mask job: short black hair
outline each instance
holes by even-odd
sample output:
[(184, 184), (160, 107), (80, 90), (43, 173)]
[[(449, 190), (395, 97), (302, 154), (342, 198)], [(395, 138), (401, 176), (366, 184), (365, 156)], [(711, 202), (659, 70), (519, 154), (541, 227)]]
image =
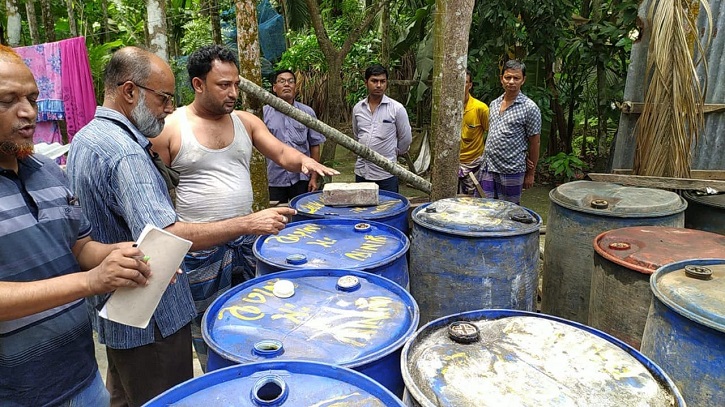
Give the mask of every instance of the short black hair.
[(385, 74), (386, 80), (388, 77), (388, 72), (386, 68), (379, 64), (375, 64), (370, 66), (365, 70), (365, 81), (367, 82), (370, 77), (373, 76), (381, 75)]
[(215, 44), (204, 46), (195, 51), (188, 57), (187, 68), (190, 82), (196, 77), (205, 80), (206, 76), (211, 70), (213, 61), (218, 60), (222, 62), (232, 62), (239, 70), (239, 67), (237, 59), (233, 52), (224, 46)]
[(465, 71), (467, 78), (467, 79), (470, 78), (472, 83), (472, 79), (473, 79), (471, 70), (467, 68)]
[(279, 75), (281, 75), (283, 73), (288, 73), (292, 74), (296, 79), (296, 76), (294, 72), (290, 69), (281, 69), (274, 72), (271, 77), (271, 82), (272, 84), (276, 83), (277, 80)]
[(523, 77), (526, 77), (526, 67), (524, 63), (516, 59), (512, 59), (507, 61), (506, 61), (503, 67), (501, 74), (504, 75), (505, 71), (510, 69), (513, 70), (521, 70), (522, 72)]

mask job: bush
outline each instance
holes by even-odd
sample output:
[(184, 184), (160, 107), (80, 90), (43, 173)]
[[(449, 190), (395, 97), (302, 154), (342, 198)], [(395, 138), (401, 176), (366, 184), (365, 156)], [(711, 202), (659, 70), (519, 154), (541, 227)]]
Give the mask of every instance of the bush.
[(549, 172), (553, 172), (553, 178), (558, 181), (565, 182), (571, 181), (575, 179), (579, 179), (583, 177), (583, 173), (589, 166), (574, 153), (568, 153), (561, 152), (556, 155), (547, 158), (543, 161), (549, 167)]

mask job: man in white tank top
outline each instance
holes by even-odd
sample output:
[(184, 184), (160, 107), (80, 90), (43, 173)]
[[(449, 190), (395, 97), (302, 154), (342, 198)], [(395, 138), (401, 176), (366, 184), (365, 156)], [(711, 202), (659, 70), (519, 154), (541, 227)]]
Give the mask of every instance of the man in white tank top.
[[(238, 97), (239, 73), (236, 58), (230, 50), (218, 45), (201, 47), (189, 56), (188, 65), (189, 78), (195, 93), (194, 101), (167, 117), (163, 132), (153, 141), (153, 148), (166, 164), (180, 172), (180, 179), (177, 192), (176, 210), (180, 219), (189, 222), (212, 222), (240, 216), (251, 219), (274, 217), (284, 211), (285, 221), (292, 208), (271, 208), (252, 214), (252, 191), (249, 166), (253, 147), (286, 170), (306, 174), (333, 175), (340, 174), (277, 140), (258, 117), (248, 112), (233, 110)], [(206, 347), (201, 337), (200, 324), (203, 313), (213, 300), (232, 286), (254, 277), (254, 259), (251, 246), (256, 235), (270, 234), (268, 230), (253, 227), (240, 232), (237, 239), (220, 246), (187, 254), (182, 267), (188, 274), (193, 297), (198, 314), (192, 325), (192, 337), (202, 368), (206, 370)]]

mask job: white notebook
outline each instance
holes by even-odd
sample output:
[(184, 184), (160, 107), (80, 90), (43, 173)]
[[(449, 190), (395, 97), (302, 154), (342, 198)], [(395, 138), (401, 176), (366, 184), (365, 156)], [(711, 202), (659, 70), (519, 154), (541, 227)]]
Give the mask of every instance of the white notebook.
[(101, 317), (115, 322), (140, 328), (146, 328), (164, 292), (191, 246), (192, 242), (181, 238), (173, 234), (152, 225), (147, 224), (136, 243), (145, 256), (149, 256), (148, 263), (151, 269), (152, 274), (149, 279), (149, 285), (142, 287), (125, 287), (115, 290), (99, 313)]

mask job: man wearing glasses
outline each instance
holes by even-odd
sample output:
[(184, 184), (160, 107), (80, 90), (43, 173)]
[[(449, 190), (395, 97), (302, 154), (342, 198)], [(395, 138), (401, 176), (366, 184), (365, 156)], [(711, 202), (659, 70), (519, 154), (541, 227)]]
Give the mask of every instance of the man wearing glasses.
[[(192, 250), (201, 250), (224, 244), (245, 234), (273, 234), (282, 229), (295, 210), (287, 208), (275, 208), (244, 216), (234, 216), (213, 222), (189, 222), (177, 216), (163, 176), (152, 154), (149, 139), (155, 140), (164, 127), (166, 116), (173, 112), (174, 75), (167, 63), (154, 54), (136, 47), (125, 47), (114, 53), (104, 72), (104, 103), (97, 109), (95, 118), (78, 133), (71, 144), (67, 168), (71, 183), (93, 227), (92, 238), (103, 243), (136, 240), (147, 223), (192, 241)], [(98, 317), (95, 310), (107, 297), (95, 296), (88, 301), (94, 306), (90, 311), (100, 342), (105, 344), (109, 365), (106, 385), (111, 392), (111, 406), (139, 406), (167, 389), (193, 377), (190, 322), (197, 314), (186, 274), (181, 274), (175, 284), (168, 285), (148, 326), (144, 329), (127, 326)], [(149, 263), (153, 274), (153, 258)]]
[[(320, 156), (320, 145), (325, 141), (325, 137), (316, 131), (311, 129), (266, 104), (263, 109), (264, 123), (272, 134), (282, 142), (319, 162)], [(318, 176), (314, 172), (309, 175), (288, 171), (283, 168), (268, 158), (267, 166), (270, 200), (284, 203), (301, 194), (318, 190)], [(312, 108), (295, 100), (296, 94), (296, 79), (294, 73), (290, 70), (280, 70), (275, 73), (273, 79), (273, 91), (278, 97), (315, 118), (316, 114)]]

